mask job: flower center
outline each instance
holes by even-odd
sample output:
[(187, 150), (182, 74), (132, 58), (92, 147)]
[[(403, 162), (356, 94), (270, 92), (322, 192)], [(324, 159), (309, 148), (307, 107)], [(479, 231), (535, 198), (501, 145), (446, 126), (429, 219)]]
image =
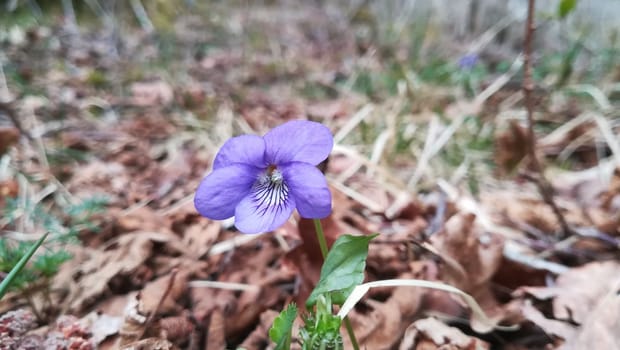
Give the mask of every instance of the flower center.
[(275, 165), (269, 165), (265, 172), (262, 173), (258, 178), (253, 187), (253, 192), (256, 209), (260, 211), (263, 214), (272, 208), (276, 208), (281, 209), (285, 203), (288, 197), (289, 191), (288, 187), (284, 181), (284, 178), (280, 170), (279, 171)]
[(279, 185), (283, 183), (283, 178), (282, 173), (278, 170), (276, 165), (269, 165), (266, 171), (263, 175), (263, 179), (259, 179), (259, 183), (270, 183), (275, 185)]

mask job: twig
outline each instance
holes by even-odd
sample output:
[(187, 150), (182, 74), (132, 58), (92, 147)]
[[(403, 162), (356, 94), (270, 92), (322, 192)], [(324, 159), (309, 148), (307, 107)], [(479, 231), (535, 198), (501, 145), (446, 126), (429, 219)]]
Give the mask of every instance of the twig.
[(528, 131), (528, 136), (529, 140), (528, 147), (528, 153), (533, 166), (537, 172), (540, 172), (541, 168), (535, 153), (536, 142), (534, 130), (533, 109), (534, 108), (533, 104), (532, 93), (534, 89), (534, 85), (532, 77), (532, 61), (531, 63), (533, 33), (535, 29), (534, 24), (534, 14), (535, 0), (528, 0), (528, 11), (526, 25), (524, 44), (524, 53), (523, 57), (524, 65), (523, 89), (525, 102), (527, 111)]
[(24, 135), (30, 140), (32, 140), (30, 133), (23, 129), (20, 122), (16, 112), (13, 106), (13, 103), (16, 99), (10, 92), (4, 71), (4, 55), (0, 54), (0, 111), (2, 111), (6, 114), (17, 129), (19, 130), (20, 134)]
[(165, 290), (156, 307), (153, 312), (149, 314), (147, 319), (144, 323), (142, 333), (138, 339), (142, 339), (147, 329), (149, 329), (149, 326), (152, 322), (155, 316), (158, 312), (169, 294), (172, 288), (178, 269), (174, 268), (171, 272), (169, 281)]
[(547, 179), (545, 178), (540, 169), (537, 169), (537, 176), (533, 176), (527, 173), (521, 173), (522, 177), (531, 182), (535, 184), (544, 201), (552, 210), (561, 227), (563, 234), (560, 238), (564, 239), (570, 234), (574, 233), (573, 229), (569, 226), (566, 220), (559, 207), (556, 203), (554, 199), (554, 189)]
[(154, 26), (148, 15), (147, 11), (139, 0), (130, 0), (130, 4), (139, 23), (143, 30), (149, 34), (154, 32)]
[(62, 0), (62, 6), (64, 15), (65, 23), (70, 30), (73, 31), (77, 29), (77, 23), (75, 11), (73, 5), (72, 0)]
[(528, 154), (532, 168), (537, 175), (536, 177), (526, 174), (523, 176), (535, 184), (545, 203), (550, 206), (560, 225), (562, 230), (560, 238), (564, 239), (573, 232), (554, 200), (554, 189), (547, 179), (545, 178), (542, 166), (536, 156), (536, 139), (534, 129), (534, 119), (533, 117), (534, 103), (532, 96), (534, 89), (534, 83), (532, 77), (532, 44), (535, 27), (534, 18), (535, 0), (528, 0), (528, 8), (525, 32), (523, 61), (524, 63), (524, 74), (522, 86), (527, 113), (528, 146)]

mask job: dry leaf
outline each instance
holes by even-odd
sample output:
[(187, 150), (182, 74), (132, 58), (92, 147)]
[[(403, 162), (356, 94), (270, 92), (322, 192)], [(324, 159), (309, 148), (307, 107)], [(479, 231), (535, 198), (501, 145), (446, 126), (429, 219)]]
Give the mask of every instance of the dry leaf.
[[(260, 322), (254, 330), (247, 337), (239, 347), (243, 349), (259, 349), (263, 348), (266, 343), (270, 343), (268, 336), (268, 332), (272, 325), (274, 320), (279, 314), (279, 312), (272, 310), (265, 310), (260, 316)], [(209, 346), (208, 349), (212, 349)]]
[[(369, 349), (386, 350), (391, 349), (397, 344), (405, 330), (408, 323), (412, 321), (414, 316), (419, 310), (423, 297), (427, 291), (426, 289), (406, 287), (395, 287), (392, 294), (384, 303), (367, 298), (365, 304), (371, 308), (370, 313), (364, 315), (354, 312), (349, 314), (353, 324), (358, 341), (365, 347)], [(408, 279), (414, 276), (411, 274), (403, 274), (400, 278)], [(350, 348), (348, 338), (345, 338), (345, 348)]]
[(166, 339), (180, 346), (188, 343), (188, 340), (193, 338), (192, 334), (196, 331), (196, 328), (189, 316), (180, 311), (181, 316), (176, 316), (164, 317), (157, 322), (157, 327), (159, 331), (160, 338)]
[[(95, 303), (100, 296), (109, 291), (110, 287), (114, 286), (114, 280), (119, 282), (124, 280), (136, 285), (141, 285), (151, 278), (151, 273), (144, 263), (153, 253), (154, 244), (169, 244), (171, 251), (184, 251), (176, 236), (169, 234), (163, 234), (151, 232), (135, 232), (137, 233), (126, 234), (108, 243), (103, 251), (98, 251), (91, 249), (86, 249), (80, 260), (74, 259), (63, 267), (70, 270), (72, 288), (67, 299), (71, 301), (70, 310), (81, 310)], [(54, 287), (63, 290), (67, 282), (67, 273), (57, 275), (54, 281)]]
[[(185, 270), (181, 270), (177, 272), (174, 272), (150, 282), (140, 291), (138, 299), (139, 299), (138, 312), (143, 315), (149, 315), (153, 318), (153, 314), (156, 310), (159, 315), (174, 314), (179, 313), (183, 308), (177, 303), (186, 292), (189, 272)], [(166, 292), (168, 292), (165, 299), (161, 300)]]
[(575, 334), (576, 328), (569, 323), (557, 320), (547, 318), (539, 309), (535, 308), (529, 300), (527, 300), (522, 304), (521, 310), (524, 317), (545, 331), (548, 335), (558, 337), (566, 341), (571, 341)]
[(616, 279), (617, 283), (608, 285), (612, 287), (597, 303), (585, 320), (573, 341), (567, 342), (563, 350), (596, 349), (620, 349), (620, 319), (620, 287), (620, 280)]
[(495, 216), (501, 218), (505, 218), (510, 226), (514, 226), (514, 223), (523, 223), (528, 226), (536, 229), (543, 233), (550, 234), (559, 230), (560, 226), (551, 208), (539, 198), (524, 198), (523, 193), (517, 193), (510, 191), (494, 191), (489, 193), (485, 193), (482, 198), (483, 206), (489, 210)]
[(83, 318), (89, 325), (90, 332), (92, 333), (92, 339), (96, 345), (100, 344), (102, 342), (107, 338), (118, 333), (121, 327), (123, 322), (122, 318), (93, 312)]
[(208, 330), (206, 334), (206, 349), (222, 349), (226, 348), (226, 343), (225, 320), (224, 315), (221, 309), (216, 308), (211, 315)]
[(160, 215), (154, 210), (147, 206), (142, 206), (128, 212), (126, 214), (118, 215), (116, 223), (116, 229), (122, 232), (141, 231), (150, 231), (171, 234), (169, 219)]
[(0, 156), (4, 155), (19, 139), (20, 133), (18, 129), (14, 127), (0, 125)]
[[(427, 296), (431, 290), (423, 288), (413, 288), (406, 286), (391, 288), (376, 288), (367, 296), (377, 296), (381, 293), (389, 295), (385, 301), (379, 301), (368, 297), (362, 302), (371, 310), (367, 312), (360, 312), (354, 308), (349, 314), (354, 329), (359, 342), (369, 349), (390, 349), (394, 347), (404, 333), (408, 323), (414, 320), (415, 315), (419, 314), (422, 308), (427, 308)], [(413, 278), (430, 280), (434, 279), (434, 263), (426, 261), (416, 261), (410, 263), (410, 271), (397, 276), (403, 279), (409, 279)], [(345, 348), (348, 348), (350, 340), (345, 336)]]
[(511, 121), (508, 130), (498, 133), (495, 137), (495, 146), (494, 155), (495, 161), (502, 175), (511, 174), (519, 165), (523, 159), (527, 156), (528, 144), (528, 133), (527, 129), (516, 122)]
[(490, 349), (489, 345), (485, 342), (479, 339), (468, 336), (455, 327), (450, 327), (434, 318), (426, 318), (415, 322), (408, 327), (398, 350), (483, 350)]
[(149, 82), (137, 82), (132, 84), (130, 88), (132, 97), (130, 101), (133, 105), (146, 107), (160, 105), (168, 105), (173, 101), (174, 95), (172, 88), (168, 83), (160, 80)]
[(148, 338), (121, 346), (121, 349), (126, 350), (173, 350), (177, 348), (169, 341), (164, 339), (156, 338)]
[(207, 254), (208, 251), (219, 236), (221, 229), (221, 224), (219, 221), (201, 220), (185, 228), (183, 236), (183, 242), (187, 248), (187, 255), (195, 259), (199, 259)]
[(472, 288), (488, 282), (499, 267), (502, 260), (503, 240), (498, 236), (484, 233), (475, 223), (475, 216), (471, 214), (464, 214), (460, 213), (453, 216), (447, 221), (443, 230), (433, 235), (430, 240), (434, 248), (445, 261), (447, 267), (446, 274), (442, 279), (466, 291)]
[[(323, 258), (317, 238), (313, 220), (301, 218), (298, 222), (297, 229), (298, 234), (303, 242), (288, 252), (283, 259), (283, 265), (297, 272), (300, 279), (296, 300), (298, 305), (305, 305), (305, 301), (320, 278), (320, 273), (323, 262)], [(338, 222), (334, 218), (334, 214), (320, 220), (328, 246), (330, 248), (342, 231)]]
[(539, 300), (553, 299), (553, 313), (555, 318), (562, 320), (573, 321), (579, 324), (584, 325), (591, 312), (605, 295), (614, 288), (620, 279), (620, 264), (614, 261), (609, 261), (605, 262), (593, 262), (581, 267), (571, 269), (557, 278), (555, 286), (549, 287), (525, 287), (520, 290), (534, 296)]
[(320, 119), (324, 119), (328, 120), (342, 118), (351, 115), (353, 108), (352, 101), (345, 99), (337, 99), (339, 100), (322, 101), (313, 103), (306, 108), (307, 112), (310, 117), (315, 117)]

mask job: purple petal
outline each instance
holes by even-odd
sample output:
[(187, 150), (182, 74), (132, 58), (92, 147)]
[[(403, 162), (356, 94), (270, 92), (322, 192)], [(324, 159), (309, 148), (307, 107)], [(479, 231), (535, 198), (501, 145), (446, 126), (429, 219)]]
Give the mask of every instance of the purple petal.
[(323, 174), (315, 167), (305, 163), (294, 162), (280, 167), (282, 171), (285, 182), (288, 184), (291, 194), (295, 199), (297, 209), (301, 216), (305, 218), (323, 218), (327, 216), (331, 213), (331, 194), (328, 188), (326, 180)]
[(201, 215), (214, 220), (221, 220), (234, 216), (235, 208), (244, 197), (247, 196), (256, 180), (261, 169), (246, 165), (240, 164), (234, 164), (229, 166), (215, 170), (203, 179), (198, 188), (194, 200), (194, 204), (196, 208)]
[(321, 124), (315, 122), (300, 120), (288, 122), (277, 127), (268, 132), (264, 137), (265, 145), (265, 157), (268, 162), (277, 165), (295, 161), (308, 163), (316, 165), (327, 158), (333, 146), (333, 138), (329, 129)]
[(248, 164), (258, 167), (262, 167), (266, 166), (264, 159), (265, 148), (265, 144), (262, 137), (254, 135), (243, 135), (234, 137), (225, 142), (224, 144), (218, 152), (214, 160), (213, 169), (219, 169), (234, 164)]
[(295, 208), (295, 200), (289, 195), (288, 190), (284, 184), (284, 188), (277, 189), (257, 188), (258, 186), (254, 187), (249, 195), (242, 199), (235, 211), (235, 225), (241, 232), (251, 234), (272, 231), (286, 222)]

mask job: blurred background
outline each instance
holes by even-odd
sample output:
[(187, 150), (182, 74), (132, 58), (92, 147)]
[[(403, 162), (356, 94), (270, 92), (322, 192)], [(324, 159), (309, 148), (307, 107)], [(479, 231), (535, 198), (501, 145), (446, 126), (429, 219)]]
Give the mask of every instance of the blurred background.
[[(231, 221), (215, 222), (199, 217), (192, 205), (193, 194), (220, 146), (230, 137), (245, 133), (260, 134), (290, 119), (311, 119), (329, 126), (336, 143), (325, 172), (334, 193), (333, 233), (383, 233), (381, 250), (371, 248), (368, 279), (391, 278), (442, 270), (428, 279), (446, 280), (488, 302), (484, 311), (497, 310), (500, 319), (525, 325), (520, 333), (481, 335), (463, 324), (464, 306), (433, 296), (428, 297), (461, 330), (498, 348), (525, 349), (559, 345), (577, 330), (558, 332), (529, 304), (515, 321), (507, 302), (524, 302), (524, 295), (510, 294), (522, 286), (545, 286), (551, 278), (577, 267), (604, 260), (617, 261), (619, 192), (620, 124), (620, 2), (616, 0), (537, 0), (532, 60), (536, 152), (570, 225), (591, 229), (567, 239), (541, 191), (526, 173), (533, 169), (527, 159), (527, 121), (522, 89), (526, 0), (245, 1), (83, 0), (0, 0), (0, 272), (4, 277), (33, 243), (46, 232), (49, 238), (0, 303), (0, 313), (20, 311), (6, 316), (30, 330), (49, 325), (36, 344), (70, 344), (60, 335), (74, 329), (78, 341), (110, 348), (150, 339), (189, 348), (264, 344), (272, 313), (294, 297), (305, 265), (287, 255), (299, 242), (299, 228), (291, 222), (272, 238), (244, 238), (240, 244)], [(436, 232), (465, 232), (483, 243), (465, 251), (437, 243), (433, 251), (426, 243)], [(418, 309), (402, 316), (390, 341), (369, 333), (361, 340), (370, 349), (396, 347)], [(157, 326), (178, 337), (150, 333), (142, 322), (135, 333), (118, 331), (132, 322), (126, 315), (127, 307), (141, 315), (154, 314)], [(460, 261), (469, 282), (451, 281), (441, 262)], [(196, 286), (199, 280), (250, 284), (233, 292)], [(171, 280), (175, 280), (172, 300), (161, 311), (157, 305)], [(473, 251), (498, 253), (472, 268)], [(108, 326), (107, 332), (82, 325), (86, 315)], [(393, 295), (384, 291), (372, 296), (377, 303), (387, 302)], [(226, 324), (225, 331), (209, 329), (211, 320)], [(478, 215), (477, 227), (467, 224), (470, 211)], [(363, 330), (368, 310), (353, 323)], [(539, 308), (551, 319), (551, 301)], [(413, 261), (431, 264), (423, 269), (411, 265)], [(460, 224), (444, 225), (452, 217)], [(602, 283), (612, 278), (591, 278)]]

